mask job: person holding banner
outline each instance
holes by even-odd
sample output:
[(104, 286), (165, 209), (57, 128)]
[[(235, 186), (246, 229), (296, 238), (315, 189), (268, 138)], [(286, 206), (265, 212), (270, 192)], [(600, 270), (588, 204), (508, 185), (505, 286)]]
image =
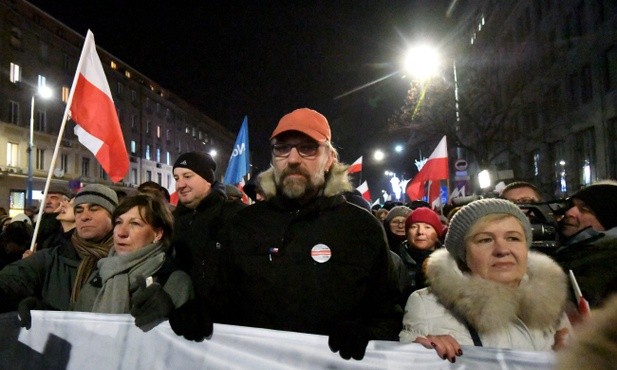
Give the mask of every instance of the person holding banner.
[(39, 251), (27, 258), (14, 262), (0, 271), (0, 312), (13, 311), (20, 307), (20, 313), (29, 315), (29, 309), (45, 309), (70, 310), (91, 273), (96, 267), (97, 261), (108, 254), (113, 242), (112, 233), (112, 214), (117, 205), (116, 193), (108, 187), (100, 184), (91, 184), (86, 186), (73, 198), (74, 206), (76, 230), (71, 237), (70, 243), (61, 243), (57, 246)]
[(108, 256), (98, 262), (98, 268), (89, 278), (75, 304), (74, 310), (78, 311), (108, 313), (131, 313), (136, 319), (134, 323), (144, 331), (148, 331), (160, 322), (167, 319), (170, 312), (188, 301), (193, 295), (192, 283), (189, 276), (176, 268), (167, 252), (172, 238), (173, 220), (171, 212), (161, 197), (148, 194), (139, 194), (125, 199), (118, 206), (112, 215), (114, 222), (113, 238), (114, 244)]
[(565, 329), (569, 330), (570, 325), (564, 311), (567, 297), (567, 278), (559, 266), (547, 256), (539, 252), (529, 251), (532, 239), (531, 226), (527, 217), (514, 203), (501, 199), (485, 199), (475, 201), (461, 208), (452, 218), (445, 240), (445, 249), (437, 249), (426, 261), (426, 276), (429, 287), (412, 293), (406, 304), (400, 340), (406, 343), (417, 342), (428, 348), (434, 348), (439, 356), (452, 362), (462, 355), (461, 345), (471, 345), (521, 350), (544, 351), (563, 345)]
[(331, 131), (327, 119), (314, 109), (302, 108), (283, 116), (271, 136), (272, 167), (259, 175), (259, 182), (267, 197), (266, 201), (257, 203), (240, 211), (229, 225), (228, 238), (223, 244), (226, 300), (230, 303), (219, 317), (226, 323), (280, 330), (328, 335), (330, 349), (345, 359), (363, 359), (369, 339), (396, 340), (400, 325), (401, 311), (398, 305), (399, 291), (382, 226), (370, 213), (345, 201), (343, 193), (353, 188), (347, 176), (346, 166), (338, 162), (336, 152), (331, 142)]

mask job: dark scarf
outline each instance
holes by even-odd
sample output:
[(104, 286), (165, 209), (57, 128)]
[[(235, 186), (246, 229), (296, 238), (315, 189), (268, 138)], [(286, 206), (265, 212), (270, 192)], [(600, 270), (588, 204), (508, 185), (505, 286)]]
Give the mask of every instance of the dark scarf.
[(71, 242), (81, 259), (81, 261), (78, 267), (71, 295), (71, 304), (73, 305), (76, 301), (82, 287), (87, 281), (92, 272), (95, 268), (99, 259), (107, 256), (113, 244), (113, 233), (110, 233), (99, 242), (93, 242), (87, 241), (78, 236), (78, 232), (74, 232), (71, 238)]

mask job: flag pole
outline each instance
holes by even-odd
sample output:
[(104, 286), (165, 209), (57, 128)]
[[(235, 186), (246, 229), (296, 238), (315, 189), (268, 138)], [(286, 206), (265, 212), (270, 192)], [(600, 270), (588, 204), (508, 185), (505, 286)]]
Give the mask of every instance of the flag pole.
[(46, 180), (43, 193), (43, 204), (40, 205), (34, 230), (29, 250), (35, 252), (37, 247), (36, 244), (36, 239), (39, 229), (45, 201), (50, 184), (53, 171), (57, 158), (59, 150), (69, 113), (73, 98), (75, 88), (83, 60), (85, 52), (89, 43), (91, 43), (93, 38), (92, 32), (88, 30), (77, 67), (72, 86), (68, 98), (62, 120), (60, 128), (54, 150)]

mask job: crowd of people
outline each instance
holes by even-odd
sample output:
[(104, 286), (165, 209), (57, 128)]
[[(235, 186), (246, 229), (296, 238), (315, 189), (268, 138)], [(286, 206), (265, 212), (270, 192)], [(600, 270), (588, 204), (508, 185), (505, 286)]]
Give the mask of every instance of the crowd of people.
[[(617, 217), (613, 211), (617, 198), (617, 181), (602, 181), (581, 189), (568, 198), (563, 212), (552, 215), (559, 226), (558, 245), (550, 254), (533, 250), (534, 221), (522, 205), (543, 202), (541, 191), (530, 182), (516, 181), (505, 187), (499, 197), (477, 200), (450, 210), (432, 210), (427, 203), (417, 200), (408, 204), (390, 202), (373, 210), (354, 190), (347, 173), (347, 166), (340, 162), (327, 119), (317, 111), (302, 107), (283, 116), (270, 136), (271, 168), (255, 177), (245, 188), (255, 203), (247, 206), (239, 200), (245, 194), (215, 179), (216, 163), (210, 155), (198, 152), (182, 153), (172, 167), (179, 204), (169, 205), (169, 192), (154, 181), (142, 184), (135, 195), (120, 194), (103, 184), (88, 184), (73, 196), (69, 189), (55, 185), (49, 189), (40, 221), (24, 214), (12, 218), (0, 213), (0, 312), (18, 311), (23, 327), (31, 327), (30, 310), (58, 310), (131, 314), (140, 330), (148, 331), (166, 319), (176, 334), (197, 342), (213, 335), (213, 322), (326, 335), (330, 349), (345, 359), (362, 360), (369, 340), (387, 340), (421, 344), (452, 363), (463, 354), (461, 346), (469, 345), (526, 350), (577, 350), (575, 344), (568, 344), (576, 328), (590, 322), (574, 296), (570, 270), (592, 311), (616, 304), (608, 299), (617, 289)], [(35, 252), (29, 250), (34, 222), (39, 223)]]

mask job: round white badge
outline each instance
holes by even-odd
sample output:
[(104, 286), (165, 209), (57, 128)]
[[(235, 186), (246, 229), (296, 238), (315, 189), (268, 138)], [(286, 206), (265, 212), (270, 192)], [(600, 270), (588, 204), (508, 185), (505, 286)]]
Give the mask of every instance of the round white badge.
[(324, 244), (316, 244), (311, 250), (311, 256), (313, 260), (319, 263), (325, 263), (331, 258), (332, 252), (330, 248)]

